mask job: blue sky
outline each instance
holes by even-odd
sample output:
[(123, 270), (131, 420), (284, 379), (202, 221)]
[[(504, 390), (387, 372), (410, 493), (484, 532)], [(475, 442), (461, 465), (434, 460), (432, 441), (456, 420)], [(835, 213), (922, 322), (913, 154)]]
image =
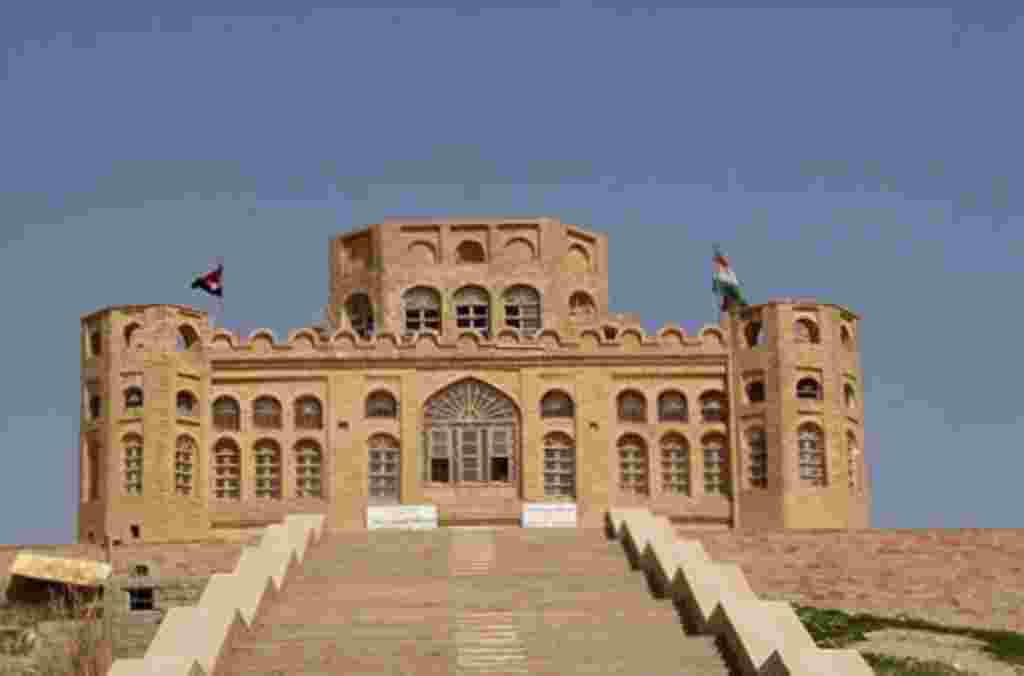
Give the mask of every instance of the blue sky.
[(846, 305), (861, 313), (867, 455), (874, 485), (873, 525), (880, 527), (1020, 527), (1020, 482), (1024, 474), (1018, 345), (1024, 318), (1018, 309), (1024, 236), (1020, 66), (1024, 59), (1024, 5), (990, 2), (866, 9), (759, 8), (731, 2), (726, 9), (605, 3), (523, 3), (514, 11), (485, 3), (432, 9), (374, 9), (306, 2), (186, 2), (155, 15), (152, 2), (4, 3), (0, 9), (0, 265), (5, 330), (0, 333), (3, 472), (0, 476), (0, 543), (70, 542), (76, 509), (79, 316), (112, 303), (206, 303), (187, 284), (217, 256), (225, 257), (228, 328), (270, 327), (280, 336), (311, 321), (326, 299), (326, 241), (331, 235), (391, 216), (549, 215), (609, 233), (612, 310), (640, 314), (649, 330), (673, 321), (693, 330), (715, 318), (709, 280), (711, 243), (724, 245), (752, 302), (798, 295)]

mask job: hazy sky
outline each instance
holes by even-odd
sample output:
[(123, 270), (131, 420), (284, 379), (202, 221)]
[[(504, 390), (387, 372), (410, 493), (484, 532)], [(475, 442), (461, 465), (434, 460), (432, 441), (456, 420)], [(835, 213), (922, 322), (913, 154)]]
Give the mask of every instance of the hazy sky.
[(95, 1), (0, 3), (0, 274), (3, 292), (0, 511), (0, 543), (69, 542), (75, 518), (79, 405), (79, 317), (105, 305), (135, 303), (209, 304), (187, 286), (216, 256), (224, 256), (228, 328), (270, 327), (279, 336), (310, 322), (326, 300), (327, 237), (389, 216), (550, 215), (610, 234), (611, 309), (640, 314), (649, 330), (674, 321), (692, 331), (715, 318), (710, 286), (710, 244), (723, 244), (752, 302), (798, 295), (846, 305), (862, 315), (866, 451), (874, 488), (873, 526), (1013, 527), (1021, 525), (1024, 462), (1020, 351), (1024, 194), (1022, 159), (1024, 4), (967, 1), (957, 6), (860, 9), (787, 9), (644, 7), (610, 3), (532, 3), (532, 9), (363, 9), (306, 2), (198, 2), (161, 3)]

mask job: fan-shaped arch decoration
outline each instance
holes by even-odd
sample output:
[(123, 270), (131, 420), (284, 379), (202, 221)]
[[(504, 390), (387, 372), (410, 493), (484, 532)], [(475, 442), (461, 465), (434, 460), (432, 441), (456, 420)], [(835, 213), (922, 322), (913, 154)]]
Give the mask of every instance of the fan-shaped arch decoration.
[(476, 380), (465, 380), (451, 386), (435, 395), (427, 402), (424, 413), (427, 424), (440, 424), (454, 422), (476, 422), (480, 423), (501, 422), (514, 422), (516, 418), (516, 406), (510, 398), (495, 387)]

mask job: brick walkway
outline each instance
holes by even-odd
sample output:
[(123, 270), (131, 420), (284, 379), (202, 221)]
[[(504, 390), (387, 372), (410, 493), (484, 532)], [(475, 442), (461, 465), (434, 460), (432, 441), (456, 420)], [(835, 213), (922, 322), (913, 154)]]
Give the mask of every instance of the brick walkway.
[(641, 574), (631, 571), (619, 544), (606, 541), (599, 531), (443, 529), (434, 531), (379, 531), (371, 533), (331, 533), (309, 555), (298, 575), (286, 587), (283, 600), (263, 613), (252, 636), (234, 648), (227, 660), (229, 675), (297, 675), (354, 674), (367, 675), (456, 674), (460, 676), (530, 674), (545, 676), (643, 674), (647, 676), (724, 676), (728, 673), (711, 639), (684, 635), (670, 602), (652, 599)]

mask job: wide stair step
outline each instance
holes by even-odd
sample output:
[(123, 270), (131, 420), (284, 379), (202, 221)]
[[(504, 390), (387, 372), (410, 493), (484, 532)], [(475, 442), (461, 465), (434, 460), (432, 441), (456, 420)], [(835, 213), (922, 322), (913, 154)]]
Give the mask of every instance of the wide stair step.
[(575, 674), (649, 676), (725, 676), (729, 674), (711, 636), (686, 636), (671, 602), (653, 599), (642, 574), (631, 570), (621, 547), (596, 531), (499, 529), (491, 530), (444, 529), (415, 532), (332, 533), (311, 550), (279, 601), (263, 611), (252, 632), (234, 646), (226, 659), (226, 675), (275, 675), (366, 674), (402, 676), (417, 674), (569, 676)]

